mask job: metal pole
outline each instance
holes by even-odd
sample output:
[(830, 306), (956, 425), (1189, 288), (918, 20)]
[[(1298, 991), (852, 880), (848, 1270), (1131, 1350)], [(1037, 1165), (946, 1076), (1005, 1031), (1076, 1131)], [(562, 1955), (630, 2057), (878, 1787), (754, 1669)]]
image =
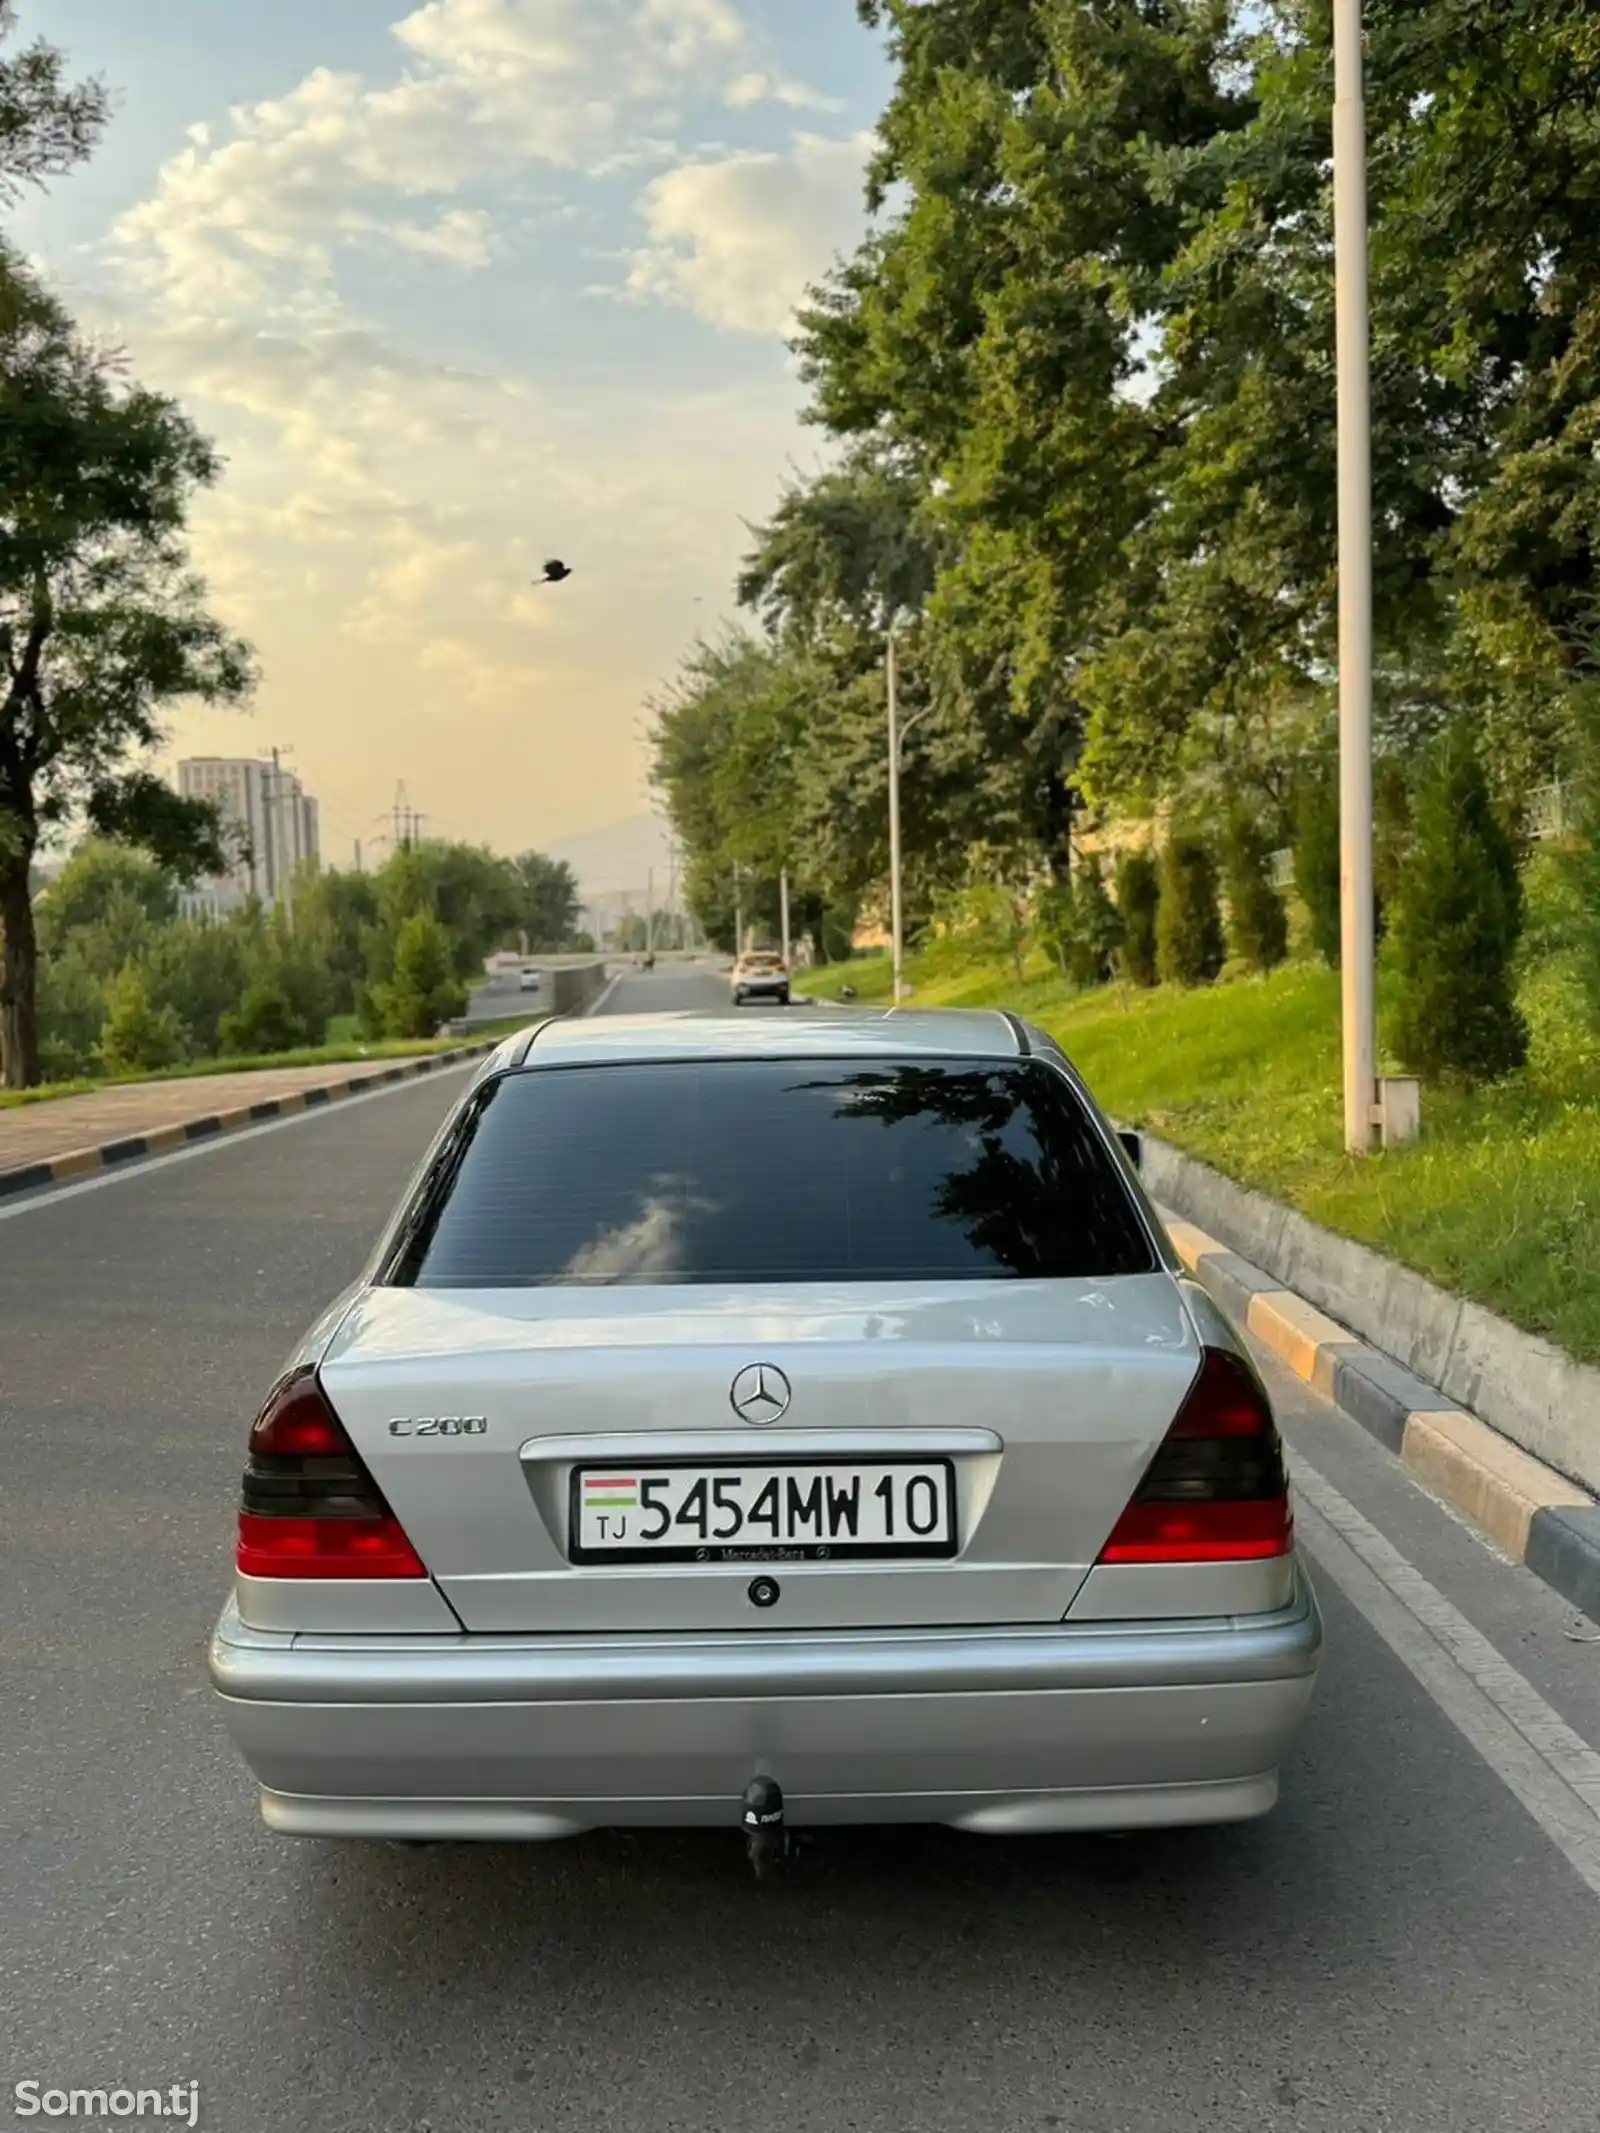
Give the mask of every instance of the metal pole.
[(780, 876), (781, 929), (782, 959), (786, 970), (790, 964), (791, 950), (789, 880), (785, 869)]
[(646, 936), (645, 951), (647, 955), (653, 950), (655, 925), (654, 884), (654, 872), (652, 868), (647, 871), (647, 891)]
[(735, 869), (735, 896), (736, 896), (734, 953), (736, 958), (743, 954), (743, 936), (744, 932), (742, 896), (742, 870), (736, 862)]
[(900, 737), (898, 717), (898, 663), (896, 638), (892, 623), (888, 633), (886, 670), (889, 773), (889, 808), (892, 974), (892, 999), (897, 1006), (903, 998), (903, 903), (900, 800)]
[(1334, 0), (1335, 107), (1333, 124), (1338, 392), (1340, 767), (1343, 1041), (1345, 1144), (1352, 1153), (1369, 1153), (1373, 1145), (1376, 1080), (1372, 731), (1373, 656), (1372, 477), (1368, 220), (1361, 0)]

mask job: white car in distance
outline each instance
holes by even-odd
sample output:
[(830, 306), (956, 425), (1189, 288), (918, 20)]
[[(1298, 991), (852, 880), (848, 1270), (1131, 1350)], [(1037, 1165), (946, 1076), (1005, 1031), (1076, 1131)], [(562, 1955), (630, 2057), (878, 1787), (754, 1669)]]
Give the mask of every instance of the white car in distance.
[(765, 1000), (788, 1006), (791, 998), (790, 976), (787, 964), (777, 951), (750, 951), (737, 959), (730, 974), (730, 992), (734, 1007), (742, 1006), (748, 1001)]

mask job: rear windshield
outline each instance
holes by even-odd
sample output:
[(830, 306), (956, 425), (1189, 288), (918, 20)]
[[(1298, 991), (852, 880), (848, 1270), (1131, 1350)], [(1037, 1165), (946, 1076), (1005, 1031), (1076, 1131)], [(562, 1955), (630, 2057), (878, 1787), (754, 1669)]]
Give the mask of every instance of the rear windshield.
[(1158, 1262), (1127, 1185), (1066, 1079), (1042, 1062), (861, 1064), (806, 1060), (631, 1065), (527, 1070), (489, 1083), (445, 1148), (412, 1213), (387, 1279), (424, 1287), (594, 1286), (1105, 1277), (1153, 1272)]

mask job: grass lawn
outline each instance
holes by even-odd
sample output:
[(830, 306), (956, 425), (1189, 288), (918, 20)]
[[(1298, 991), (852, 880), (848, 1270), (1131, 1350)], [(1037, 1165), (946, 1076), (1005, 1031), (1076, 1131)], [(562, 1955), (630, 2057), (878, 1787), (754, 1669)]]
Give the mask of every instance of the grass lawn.
[[(1057, 1035), (1108, 1110), (1125, 1122), (1142, 1124), (1239, 1181), (1278, 1196), (1329, 1228), (1362, 1240), (1594, 1363), (1600, 1356), (1600, 1032), (1588, 1018), (1570, 959), (1559, 946), (1565, 929), (1560, 880), (1550, 859), (1540, 858), (1532, 870), (1521, 998), (1533, 1038), (1526, 1072), (1488, 1090), (1424, 1090), (1424, 1139), (1414, 1148), (1357, 1161), (1342, 1150), (1338, 975), (1307, 963), (1197, 991), (1108, 989), (1076, 996), (1036, 958), (1020, 981), (1010, 971), (941, 968), (939, 955), (912, 960), (907, 972), (919, 1005), (1011, 1005)], [(889, 997), (888, 958), (874, 957), (807, 976), (804, 989), (826, 998), (853, 984), (863, 1002)], [(1380, 1011), (1390, 988), (1380, 975)]]
[[(337, 1018), (330, 1026), (330, 1041), (320, 1047), (304, 1048), (279, 1054), (202, 1059), (157, 1072), (59, 1082), (23, 1091), (0, 1091), (0, 1110), (143, 1082), (179, 1080), (261, 1070), (383, 1062), (448, 1052), (469, 1044), (491, 1041), (525, 1027), (537, 1016), (476, 1027), (470, 1037), (444, 1037), (433, 1040), (383, 1040), (362, 1042), (354, 1035), (355, 1017)], [(343, 1033), (348, 1022), (351, 1034)]]

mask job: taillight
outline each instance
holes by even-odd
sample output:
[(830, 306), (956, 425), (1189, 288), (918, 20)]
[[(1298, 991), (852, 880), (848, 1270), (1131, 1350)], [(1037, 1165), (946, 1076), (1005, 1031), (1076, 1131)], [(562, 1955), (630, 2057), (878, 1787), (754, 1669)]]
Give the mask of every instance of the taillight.
[(323, 1391), (313, 1366), (291, 1372), (276, 1386), (252, 1429), (240, 1505), (236, 1562), (240, 1573), (261, 1578), (418, 1578), (428, 1573), (365, 1467)]
[(1293, 1543), (1293, 1522), (1281, 1440), (1266, 1396), (1249, 1365), (1229, 1351), (1208, 1348), (1185, 1402), (1099, 1559), (1106, 1564), (1159, 1564), (1262, 1560), (1288, 1555)]

